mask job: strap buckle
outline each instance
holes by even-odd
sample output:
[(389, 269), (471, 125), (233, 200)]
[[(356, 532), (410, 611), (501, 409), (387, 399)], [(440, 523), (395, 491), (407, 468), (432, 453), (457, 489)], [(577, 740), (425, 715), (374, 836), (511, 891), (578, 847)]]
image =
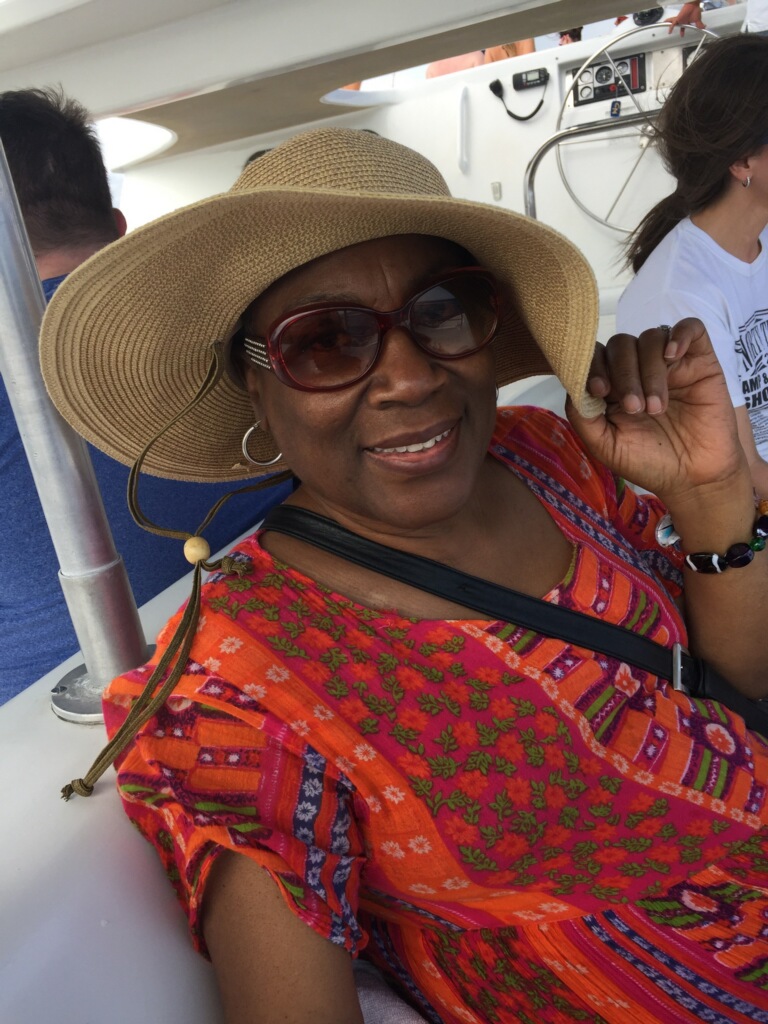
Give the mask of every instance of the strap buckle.
[(683, 649), (680, 643), (676, 642), (673, 646), (672, 651), (672, 686), (674, 690), (684, 693), (688, 695), (689, 691), (683, 680), (682, 667), (682, 659)]

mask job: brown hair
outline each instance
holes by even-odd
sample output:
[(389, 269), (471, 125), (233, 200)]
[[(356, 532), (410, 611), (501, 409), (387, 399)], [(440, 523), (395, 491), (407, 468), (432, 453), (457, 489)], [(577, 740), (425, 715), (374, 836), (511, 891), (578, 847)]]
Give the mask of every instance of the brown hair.
[(750, 156), (768, 142), (768, 39), (755, 35), (741, 35), (718, 40), (707, 45), (681, 76), (661, 110), (653, 130), (654, 138), (666, 168), (676, 179), (676, 190), (650, 210), (627, 242), (627, 262), (637, 272), (664, 237), (684, 218), (709, 206), (723, 194), (730, 181), (729, 167), (736, 161)]
[(94, 244), (100, 247), (116, 239), (119, 234), (115, 222), (107, 175), (98, 140), (92, 127), (89, 112), (76, 101), (68, 98), (57, 88), (10, 91), (0, 94), (0, 136), (32, 248), (36, 254)]

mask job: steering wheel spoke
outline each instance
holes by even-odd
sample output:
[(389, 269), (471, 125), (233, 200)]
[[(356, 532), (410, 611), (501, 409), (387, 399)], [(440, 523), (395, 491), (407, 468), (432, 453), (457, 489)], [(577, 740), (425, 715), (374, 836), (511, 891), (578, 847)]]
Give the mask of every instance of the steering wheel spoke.
[[(594, 52), (574, 73), (571, 87), (567, 90), (558, 116), (556, 133), (579, 123), (574, 111), (592, 108), (597, 113), (601, 108), (596, 93), (600, 91), (600, 100), (611, 104), (611, 115), (605, 118), (605, 129), (580, 138), (562, 138), (555, 147), (558, 172), (568, 194), (577, 207), (593, 220), (623, 235), (629, 234), (636, 225), (623, 223), (633, 186), (640, 180), (647, 182), (661, 170), (653, 145), (653, 124), (671, 86), (670, 71), (674, 62), (675, 79), (686, 50), (671, 40), (666, 52), (674, 50), (674, 57), (662, 65), (664, 48), (637, 53), (628, 48), (626, 40), (636, 36), (659, 38), (659, 33), (667, 34), (667, 25), (663, 24), (634, 28), (611, 39)], [(623, 161), (612, 151), (612, 165), (621, 167), (619, 172), (599, 179), (599, 188), (594, 188), (595, 174), (587, 175), (588, 186), (577, 186), (578, 154), (587, 152), (583, 147), (620, 141), (627, 158)], [(686, 29), (699, 37), (695, 48), (687, 54), (687, 63), (695, 59), (708, 38), (717, 38), (714, 33), (691, 26)], [(621, 129), (621, 106), (626, 100), (641, 118)]]

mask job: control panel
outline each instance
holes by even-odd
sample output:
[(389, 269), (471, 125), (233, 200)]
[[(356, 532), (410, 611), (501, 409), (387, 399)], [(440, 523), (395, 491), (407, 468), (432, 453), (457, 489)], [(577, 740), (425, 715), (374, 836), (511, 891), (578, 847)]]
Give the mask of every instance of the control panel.
[(527, 71), (515, 73), (512, 78), (513, 87), (516, 91), (546, 85), (549, 79), (549, 71), (545, 68), (538, 68)]
[(612, 61), (605, 59), (597, 61), (583, 70), (573, 84), (573, 97), (575, 107), (599, 101), (614, 100), (630, 93), (640, 93), (646, 91), (646, 56), (644, 52), (616, 59)]

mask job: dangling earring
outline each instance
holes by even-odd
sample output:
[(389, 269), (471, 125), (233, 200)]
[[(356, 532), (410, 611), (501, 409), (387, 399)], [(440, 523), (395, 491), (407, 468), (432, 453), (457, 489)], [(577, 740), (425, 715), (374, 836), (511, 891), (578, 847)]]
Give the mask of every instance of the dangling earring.
[(282, 453), (278, 453), (276, 457), (268, 461), (261, 462), (252, 458), (248, 451), (248, 443), (252, 434), (260, 428), (260, 421), (258, 421), (246, 431), (243, 437), (241, 448), (244, 457), (249, 464), (259, 467), (264, 468), (274, 465), (282, 459)]
[(751, 183), (751, 176), (747, 176), (742, 182), (742, 185), (745, 189), (750, 187)]

